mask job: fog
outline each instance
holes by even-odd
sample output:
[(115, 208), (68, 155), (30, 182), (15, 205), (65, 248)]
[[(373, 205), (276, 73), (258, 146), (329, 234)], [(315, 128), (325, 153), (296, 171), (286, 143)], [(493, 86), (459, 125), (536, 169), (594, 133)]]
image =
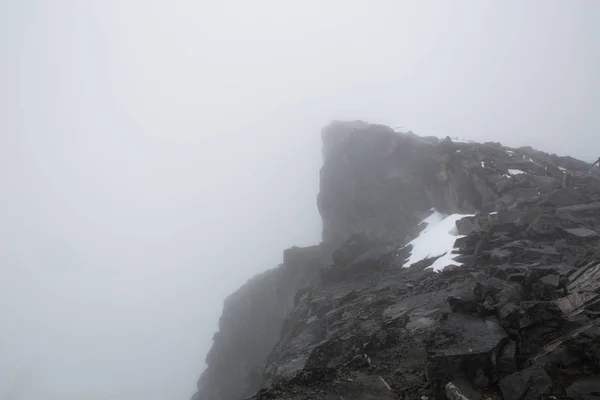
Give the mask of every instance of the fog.
[(321, 159), (319, 129), (333, 119), (357, 119), (403, 126), (419, 134), (499, 141), (509, 145), (526, 145), (591, 161), (599, 157), (600, 95), (600, 3), (595, 1), (490, 1), (310, 0), (298, 1), (88, 0), (5, 0), (0, 2), (0, 335), (0, 400), (132, 400), (187, 399), (192, 395), (221, 312), (223, 298), (254, 274), (278, 265), (284, 247), (318, 243), (321, 226), (315, 203)]

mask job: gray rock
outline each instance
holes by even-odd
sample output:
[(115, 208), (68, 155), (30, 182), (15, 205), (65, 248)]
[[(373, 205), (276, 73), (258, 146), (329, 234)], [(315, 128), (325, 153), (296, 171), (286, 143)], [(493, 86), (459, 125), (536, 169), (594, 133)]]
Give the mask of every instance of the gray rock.
[(484, 319), (460, 314), (451, 314), (435, 333), (434, 339), (434, 345), (438, 346), (448, 339), (442, 348), (437, 348), (427, 367), (427, 377), (433, 388), (438, 393), (442, 391), (447, 383), (457, 378), (465, 377), (478, 386), (485, 386), (494, 380), (495, 358), (491, 354), (496, 354), (503, 345), (508, 341), (508, 337), (498, 322), (496, 318), (489, 317)]
[(510, 333), (516, 334), (519, 330), (525, 328), (534, 324), (532, 320), (526, 311), (520, 307), (513, 303), (508, 303), (501, 307), (498, 311), (498, 317), (502, 326)]
[(569, 229), (565, 229), (566, 232), (571, 235), (582, 239), (598, 238), (599, 234), (597, 232), (590, 229), (584, 228), (573, 228)]
[(501, 380), (500, 387), (505, 400), (537, 400), (541, 398), (545, 395), (549, 395), (552, 390), (552, 381), (544, 369), (538, 366), (535, 366), (508, 376)]
[(567, 388), (566, 392), (569, 397), (573, 400), (600, 400), (600, 375), (596, 375), (594, 376), (590, 376), (579, 379)]
[(481, 392), (475, 389), (468, 380), (464, 379), (457, 379), (448, 383), (445, 388), (445, 392), (448, 400), (482, 400), (483, 398)]
[(502, 378), (506, 376), (517, 372), (519, 368), (517, 361), (517, 354), (516, 343), (511, 341), (504, 346), (498, 356), (496, 373), (499, 378)]
[(600, 289), (600, 263), (596, 260), (579, 269), (569, 277), (569, 282), (566, 288), (571, 292), (585, 292), (583, 291), (591, 292), (595, 292)]
[(560, 189), (548, 195), (544, 198), (543, 204), (552, 206), (557, 207), (563, 207), (580, 204), (584, 202), (585, 198), (577, 191), (573, 189), (568, 188), (566, 189)]
[[(358, 121), (333, 123), (323, 131), (323, 164), (317, 205), (323, 220), (322, 246), (287, 249), (283, 264), (254, 278), (225, 301), (223, 315), (194, 400), (238, 400), (257, 391), (252, 400), (328, 400), (390, 399), (419, 400), (450, 396), (496, 398), (493, 392), (498, 381), (507, 398), (561, 398), (570, 385), (597, 371), (600, 360), (600, 248), (593, 232), (600, 233), (600, 169), (590, 174), (588, 164), (539, 152), (530, 148), (510, 149), (497, 144), (462, 143), (397, 133), (387, 127)], [(468, 212), (476, 215), (457, 222), (459, 237), (455, 243), (463, 266), (438, 273), (423, 270), (433, 258), (418, 263), (413, 268), (400, 268), (410, 249), (407, 245), (425, 227), (420, 222), (431, 213), (432, 206), (442, 213)], [(511, 167), (526, 173), (506, 178), (503, 174)], [(588, 392), (573, 384), (571, 394)], [(567, 167), (568, 176), (556, 166)]]
[(509, 250), (503, 249), (505, 250), (499, 249), (494, 249), (490, 254), (490, 260), (495, 264), (501, 264), (505, 263), (510, 260), (510, 259), (513, 255), (513, 252)]

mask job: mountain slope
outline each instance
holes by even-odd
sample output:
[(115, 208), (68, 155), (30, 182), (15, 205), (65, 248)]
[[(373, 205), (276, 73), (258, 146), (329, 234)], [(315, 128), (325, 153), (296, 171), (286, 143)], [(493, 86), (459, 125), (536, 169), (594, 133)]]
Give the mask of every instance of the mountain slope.
[(480, 398), (535, 399), (547, 396), (579, 398), (599, 391), (594, 377), (600, 373), (600, 245), (600, 180), (597, 171), (590, 172), (590, 165), (576, 159), (545, 154), (530, 148), (511, 149), (496, 143), (481, 144), (419, 137), (411, 133), (398, 133), (387, 127), (357, 122), (334, 122), (323, 130), (323, 164), (318, 205), (323, 221), (323, 240), (317, 247), (287, 249), (281, 266), (252, 279), (226, 301), (221, 322), (194, 400), (289, 399), (367, 399)]

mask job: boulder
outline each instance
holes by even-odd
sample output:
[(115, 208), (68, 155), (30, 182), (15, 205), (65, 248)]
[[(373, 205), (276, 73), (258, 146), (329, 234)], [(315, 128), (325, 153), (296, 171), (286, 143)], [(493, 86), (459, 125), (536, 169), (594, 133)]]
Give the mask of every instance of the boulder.
[(511, 341), (504, 346), (498, 356), (497, 362), (496, 371), (498, 378), (502, 378), (506, 376), (517, 372), (519, 369), (517, 362), (517, 353), (516, 343)]
[(481, 305), (474, 301), (466, 300), (450, 296), (447, 300), (448, 303), (453, 312), (468, 314), (485, 315), (489, 314)]
[(488, 308), (495, 308), (501, 305), (511, 302), (518, 303), (522, 298), (518, 285), (495, 278), (489, 278), (481, 282), (477, 282), (473, 292), (476, 300)]
[(544, 369), (538, 366), (534, 366), (510, 375), (501, 380), (499, 385), (503, 395), (504, 400), (538, 400), (545, 396), (549, 395), (552, 391), (552, 381)]
[(498, 311), (497, 315), (500, 322), (503, 327), (511, 334), (516, 335), (520, 330), (534, 324), (530, 317), (524, 309), (513, 303), (508, 303), (501, 307)]
[[(551, 321), (558, 321), (562, 320), (562, 312), (558, 306), (554, 302), (542, 301), (526, 301), (521, 303), (521, 307), (529, 317), (531, 323), (529, 326), (536, 325)], [(528, 326), (523, 326), (522, 328), (526, 328)]]
[(551, 300), (562, 296), (566, 293), (562, 289), (564, 282), (561, 282), (560, 276), (556, 274), (549, 274), (542, 277), (538, 280), (531, 283), (531, 288), (533, 297), (538, 300)]
[(575, 400), (600, 400), (600, 375), (596, 375), (594, 376), (590, 376), (578, 379), (572, 385), (567, 388), (566, 392), (570, 399)]
[(495, 355), (509, 339), (496, 318), (491, 317), (485, 318), (479, 318), (461, 314), (450, 314), (440, 327), (435, 331), (432, 340), (433, 346), (440, 346), (432, 349), (433, 354), (426, 368), (427, 378), (436, 393), (443, 392), (446, 384), (457, 378), (466, 378), (477, 387), (484, 387), (495, 381), (496, 359)]
[(574, 205), (583, 203), (585, 199), (578, 191), (568, 188), (557, 190), (544, 197), (543, 204), (547, 206), (562, 207)]
[(483, 398), (481, 392), (474, 388), (468, 380), (464, 379), (457, 379), (448, 383), (445, 388), (445, 392), (448, 400), (482, 400)]

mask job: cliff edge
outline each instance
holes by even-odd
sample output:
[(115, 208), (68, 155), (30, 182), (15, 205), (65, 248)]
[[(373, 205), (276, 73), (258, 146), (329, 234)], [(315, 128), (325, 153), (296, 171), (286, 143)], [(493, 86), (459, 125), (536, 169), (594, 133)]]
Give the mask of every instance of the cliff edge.
[(349, 122), (335, 121), (323, 130), (323, 165), (317, 202), (323, 222), (322, 242), (312, 247), (286, 249), (281, 265), (255, 277), (228, 298), (194, 400), (344, 399), (597, 399), (600, 388), (600, 174), (584, 161), (548, 154), (529, 148), (509, 148), (497, 143), (476, 143), (396, 132), (389, 127), (358, 121)]

